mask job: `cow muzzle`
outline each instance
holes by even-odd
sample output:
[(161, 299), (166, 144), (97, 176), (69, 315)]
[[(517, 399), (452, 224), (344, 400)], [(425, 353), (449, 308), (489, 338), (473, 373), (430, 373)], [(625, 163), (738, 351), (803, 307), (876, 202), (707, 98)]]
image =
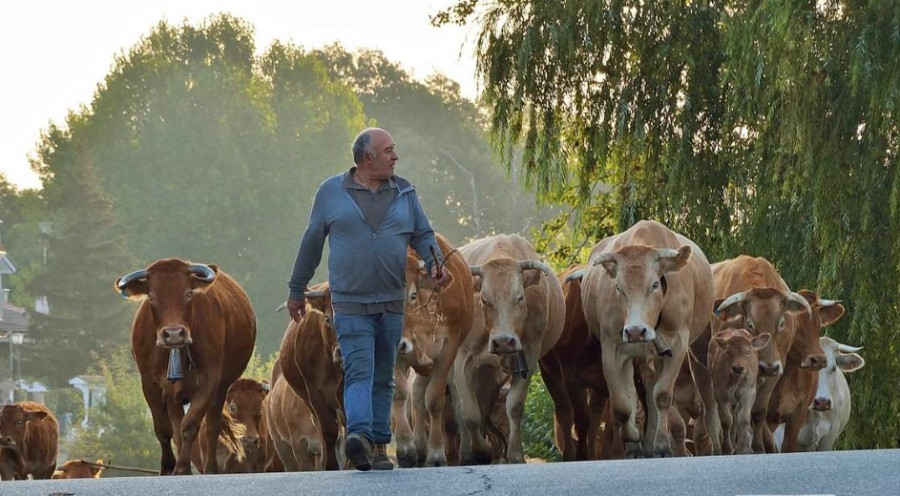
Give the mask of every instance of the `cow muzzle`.
[(816, 355), (808, 355), (804, 357), (801, 361), (800, 367), (804, 369), (815, 371), (821, 370), (825, 367), (827, 363), (826, 356), (823, 354)]
[(781, 376), (783, 372), (783, 368), (780, 360), (773, 362), (769, 362), (759, 361), (759, 375), (767, 377), (774, 377)]
[(163, 327), (158, 333), (157, 346), (165, 348), (179, 348), (191, 345), (192, 343), (192, 339), (188, 330), (183, 326), (179, 325)]
[(647, 342), (655, 340), (657, 335), (655, 329), (652, 328), (644, 324), (639, 324), (635, 325), (629, 325), (623, 328), (623, 341), (627, 343), (632, 343)]
[(511, 354), (522, 350), (522, 345), (520, 339), (515, 333), (505, 332), (500, 332), (496, 333), (492, 333), (489, 345), (491, 355), (492, 354), (500, 355)]
[(0, 439), (0, 447), (15, 449), (16, 447), (16, 443), (13, 437), (9, 436), (2, 436)]
[(251, 451), (259, 449), (260, 445), (260, 440), (258, 436), (252, 436), (246, 435), (241, 438), (242, 443), (245, 451)]
[(811, 409), (815, 411), (828, 411), (832, 409), (832, 402), (831, 398), (816, 397), (811, 405)]

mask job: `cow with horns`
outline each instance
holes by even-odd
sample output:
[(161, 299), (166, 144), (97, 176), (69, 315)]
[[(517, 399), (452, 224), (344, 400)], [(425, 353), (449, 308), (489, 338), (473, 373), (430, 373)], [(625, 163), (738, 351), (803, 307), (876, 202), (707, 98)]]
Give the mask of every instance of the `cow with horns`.
[[(142, 301), (135, 315), (132, 327), (132, 352), (140, 373), (143, 393), (151, 412), (155, 433), (162, 451), (160, 475), (191, 473), (191, 449), (198, 435), (202, 417), (206, 420), (207, 451), (205, 473), (217, 473), (216, 454), (217, 439), (223, 427), (222, 410), (230, 385), (241, 376), (252, 354), (257, 331), (255, 313), (247, 295), (235, 280), (214, 265), (197, 264), (174, 258), (157, 260), (147, 267), (130, 273), (116, 280), (114, 287), (124, 298)], [(171, 445), (173, 436), (178, 453), (177, 460)], [(182, 407), (191, 404), (186, 413)]]

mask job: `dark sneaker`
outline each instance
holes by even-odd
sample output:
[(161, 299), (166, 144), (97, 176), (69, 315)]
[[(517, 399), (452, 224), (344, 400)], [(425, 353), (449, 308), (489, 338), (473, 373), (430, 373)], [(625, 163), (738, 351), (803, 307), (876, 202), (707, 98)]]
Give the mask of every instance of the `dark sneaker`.
[(375, 444), (375, 455), (373, 459), (372, 466), (373, 470), (392, 470), (394, 466), (386, 452), (386, 444)]
[(372, 458), (373, 450), (372, 443), (365, 437), (358, 434), (349, 434), (345, 443), (345, 454), (349, 461), (357, 470), (364, 471), (368, 471), (372, 469)]

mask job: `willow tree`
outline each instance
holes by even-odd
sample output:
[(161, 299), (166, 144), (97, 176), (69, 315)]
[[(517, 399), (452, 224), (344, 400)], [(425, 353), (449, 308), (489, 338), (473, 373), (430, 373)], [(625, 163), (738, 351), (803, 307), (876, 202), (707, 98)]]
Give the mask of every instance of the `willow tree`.
[(748, 253), (772, 259), (792, 287), (817, 289), (824, 297), (843, 299), (849, 315), (827, 331), (839, 341), (866, 346), (867, 367), (851, 376), (856, 412), (843, 444), (848, 447), (883, 447), (900, 445), (900, 404), (894, 382), (875, 379), (899, 376), (898, 346), (891, 338), (900, 321), (895, 300), (900, 267), (891, 255), (897, 252), (900, 217), (897, 112), (900, 95), (900, 3), (877, 1), (648, 2), (625, 0), (572, 1), (508, 0), (497, 2), (466, 0), (435, 16), (434, 22), (478, 23), (477, 59), (495, 142), (509, 163), (520, 152), (526, 168), (525, 181), (548, 201), (570, 202), (576, 223), (557, 221), (547, 233), (557, 239), (592, 239), (623, 229), (642, 218), (656, 218), (697, 241), (712, 261)]

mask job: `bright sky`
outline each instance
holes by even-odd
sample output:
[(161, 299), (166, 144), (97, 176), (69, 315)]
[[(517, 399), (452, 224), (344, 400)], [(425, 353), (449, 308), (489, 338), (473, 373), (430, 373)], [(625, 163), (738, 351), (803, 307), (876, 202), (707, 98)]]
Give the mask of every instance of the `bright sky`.
[(162, 19), (179, 26), (184, 19), (195, 24), (215, 13), (228, 12), (252, 24), (256, 31), (255, 40), (258, 51), (262, 52), (276, 39), (297, 44), (310, 50), (339, 40), (346, 49), (369, 48), (381, 50), (389, 60), (399, 63), (418, 80), (437, 71), (460, 83), (462, 95), (473, 99), (476, 93), (473, 53), (474, 29), (454, 26), (431, 27), (429, 15), (457, 2), (453, 0), (391, 0), (380, 2), (352, 0), (5, 0), (0, 3), (0, 44), (3, 48), (2, 73), (0, 80), (0, 173), (19, 188), (37, 188), (40, 183), (30, 169), (27, 156), (33, 153), (41, 132), (51, 122), (62, 125), (67, 112), (89, 104), (98, 85), (109, 71), (115, 55), (129, 50)]

